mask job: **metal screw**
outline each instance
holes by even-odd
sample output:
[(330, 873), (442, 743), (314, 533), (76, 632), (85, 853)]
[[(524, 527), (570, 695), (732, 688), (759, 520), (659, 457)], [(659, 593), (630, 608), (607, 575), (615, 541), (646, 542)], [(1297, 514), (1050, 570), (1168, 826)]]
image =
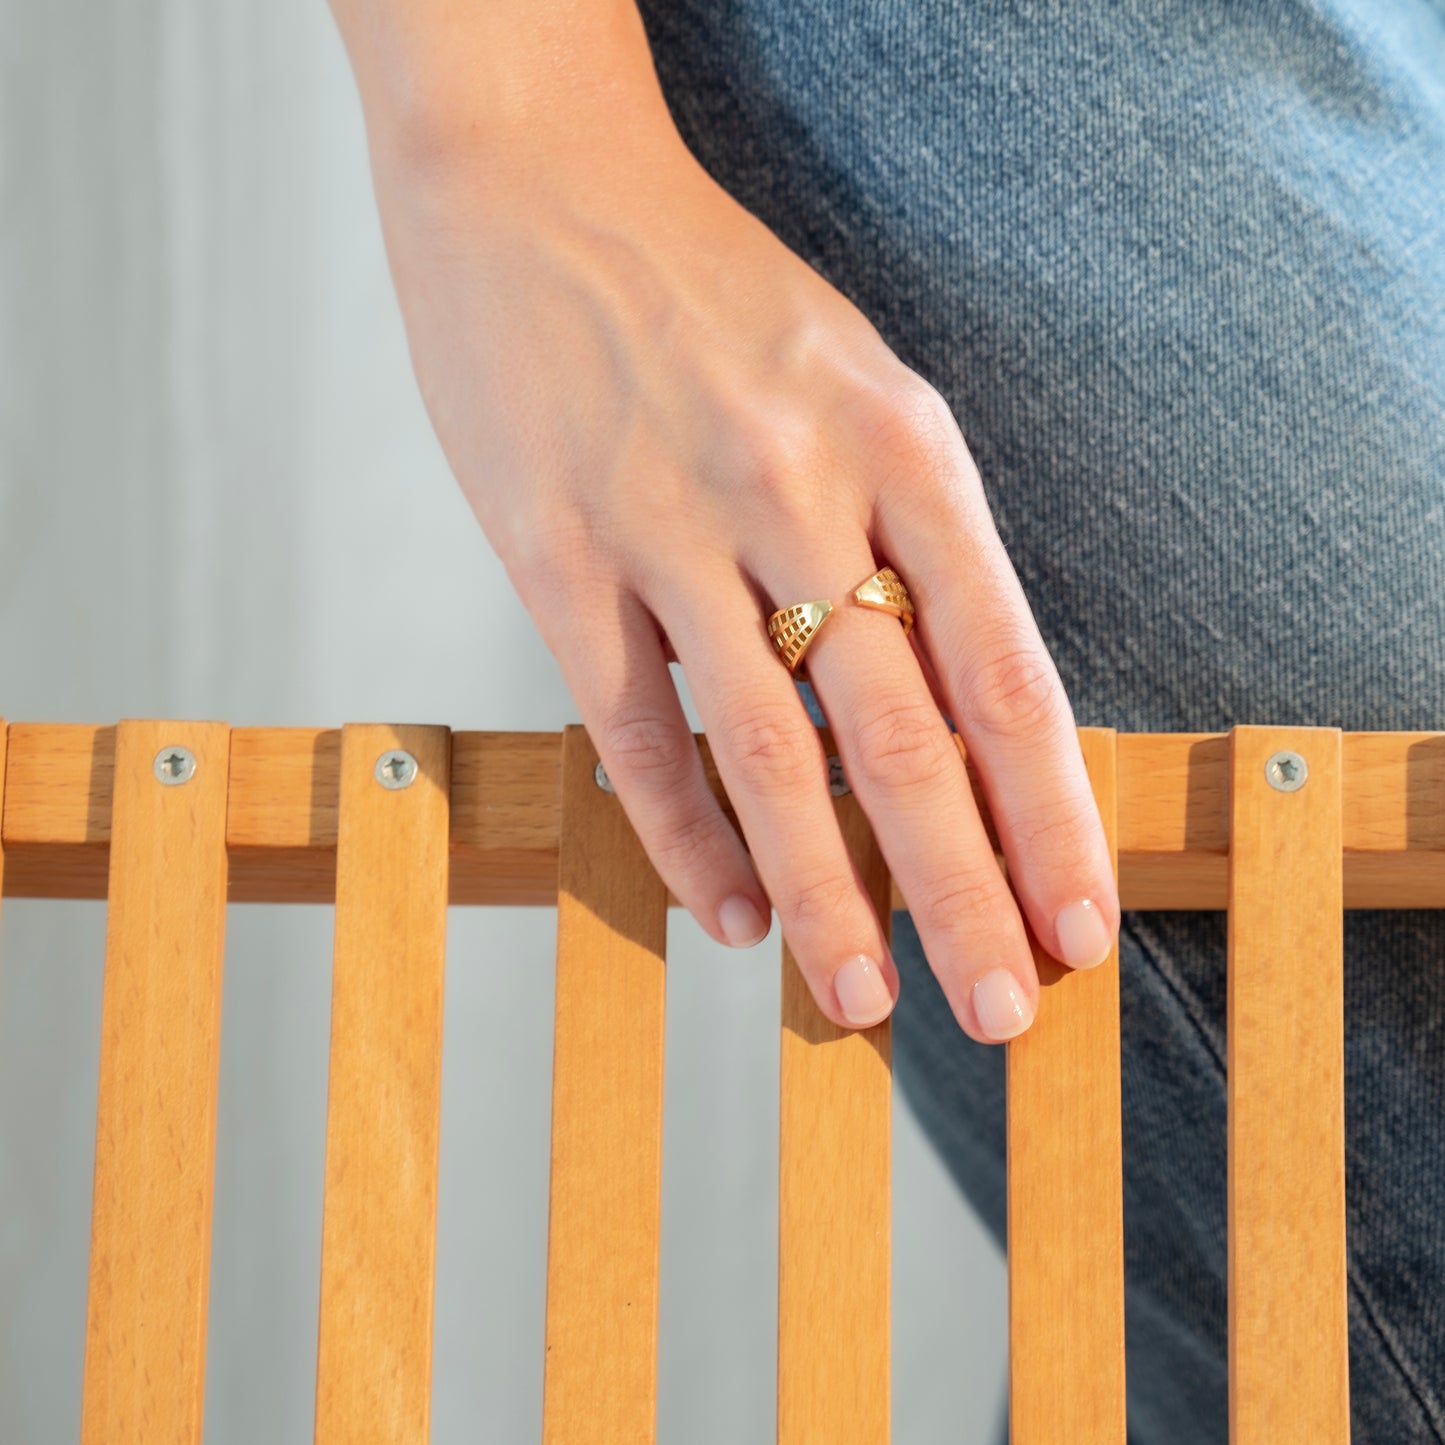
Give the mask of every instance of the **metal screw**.
[(610, 794), (615, 794), (615, 789), (611, 783), (603, 765), (599, 760), (594, 771), (595, 782), (600, 789)]
[(381, 785), (391, 790), (403, 789), (409, 786), (417, 775), (418, 767), (415, 757), (405, 750), (397, 749), (383, 753), (376, 762), (375, 777)]
[(1281, 792), (1292, 792), (1303, 786), (1308, 776), (1308, 769), (1304, 758), (1295, 751), (1281, 750), (1270, 757), (1265, 766), (1265, 775), (1271, 787)]
[(177, 786), (186, 783), (194, 775), (197, 765), (194, 755), (187, 749), (181, 746), (162, 748), (153, 761), (153, 772), (161, 783), (168, 786)]

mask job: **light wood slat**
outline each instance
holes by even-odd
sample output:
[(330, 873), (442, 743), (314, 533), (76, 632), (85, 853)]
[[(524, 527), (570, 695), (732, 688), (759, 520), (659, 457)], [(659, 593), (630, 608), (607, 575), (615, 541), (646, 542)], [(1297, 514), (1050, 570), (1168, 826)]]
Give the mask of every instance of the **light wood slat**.
[[(782, 959), (778, 1342), (778, 1445), (815, 1445), (819, 1442), (884, 1445), (890, 1432), (891, 1191), (891, 1016), (868, 1030), (839, 1029), (819, 1009), (785, 941)], [(887, 935), (891, 937), (889, 873), (860, 804), (850, 793), (834, 800), (840, 827)]]
[(0, 833), (7, 855), (4, 894), (21, 897), (105, 899), (108, 885), (116, 725), (11, 723), (8, 730), (7, 782)]
[[(1119, 734), (1119, 887), (1127, 909), (1224, 909), (1228, 902), (1227, 734)], [(234, 730), (229, 838), (231, 902), (331, 902), (334, 898), (339, 732), (312, 728), (245, 728)], [(464, 732), (454, 734), (450, 903), (553, 906), (556, 898), (560, 734)], [(105, 895), (114, 727), (12, 723), (8, 791), (0, 832), (8, 851), (5, 896), (102, 899)], [(1445, 733), (1344, 733), (1345, 907), (1439, 907), (1445, 887)], [(705, 768), (726, 811), (728, 805), (705, 739), (698, 737)], [(976, 787), (974, 800), (991, 828), (986, 802)], [(907, 906), (895, 881), (891, 905)]]
[(666, 891), (616, 797), (595, 784), (597, 754), (583, 727), (571, 726), (564, 733), (561, 787), (563, 823), (558, 881), (558, 926), (543, 1422), (544, 1445), (646, 1445), (655, 1438), (666, 925)]
[[(426, 1445), (429, 1429), (447, 897), (451, 734), (441, 726), (356, 724), (342, 729), (336, 915), (322, 1248), (315, 1440), (321, 1445)], [(387, 789), (374, 776), (378, 759), (396, 747), (409, 751), (418, 763), (415, 779), (405, 788)]]
[[(1007, 1047), (1007, 1257), (1009, 1281), (1010, 1439), (1013, 1445), (1122, 1445), (1126, 1438), (1124, 1289), (1118, 949), (1096, 968), (1074, 972), (1056, 961), (1030, 937), (1041, 986), (1040, 1006), (1033, 1025)], [(1115, 738), (1111, 729), (1081, 728), (1080, 744), (1111, 853), (1117, 841)]]
[[(1231, 736), (1232, 837), (1228, 930), (1228, 1250), (1231, 1445), (1348, 1445), (1350, 1435), (1345, 1251), (1341, 735), (1336, 729), (1238, 726)], [(1283, 748), (1299, 753), (1308, 765), (1308, 779), (1296, 792), (1278, 792), (1265, 779), (1266, 760)]]
[[(201, 1440), (205, 1365), (226, 894), (225, 824), (230, 729), (218, 722), (125, 720), (116, 728), (108, 906), (81, 1437), (85, 1445), (174, 1445)], [(156, 754), (180, 744), (194, 754), (196, 770), (188, 782), (168, 787), (153, 772)]]

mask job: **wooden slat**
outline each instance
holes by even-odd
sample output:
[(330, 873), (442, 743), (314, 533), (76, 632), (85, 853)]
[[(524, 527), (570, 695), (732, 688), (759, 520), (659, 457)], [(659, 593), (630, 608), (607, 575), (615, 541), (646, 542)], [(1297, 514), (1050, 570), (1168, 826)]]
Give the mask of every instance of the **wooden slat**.
[[(868, 1030), (839, 1029), (819, 1010), (785, 941), (782, 956), (779, 1258), (778, 1445), (814, 1445), (818, 1442), (885, 1445), (890, 1430), (891, 1190), (891, 1016)], [(891, 935), (888, 870), (860, 805), (851, 793), (834, 800), (840, 827), (887, 934)]]
[[(429, 1426), (447, 894), (451, 734), (436, 726), (348, 725), (342, 730), (335, 942), (323, 1225), (315, 1440), (321, 1445), (426, 1445)], [(409, 787), (387, 789), (374, 776), (378, 759), (396, 747), (412, 753), (418, 769)]]
[(115, 756), (116, 725), (12, 723), (8, 730), (7, 782), (0, 833), (7, 855), (5, 895), (21, 897), (105, 899), (108, 887)]
[[(116, 728), (105, 966), (81, 1438), (85, 1445), (174, 1445), (201, 1440), (203, 1408), (226, 892), (225, 821), (230, 729), (218, 722), (125, 720)], [(188, 782), (168, 787), (153, 772), (157, 753), (180, 744), (194, 755), (197, 769)]]
[[(1228, 1250), (1231, 1445), (1347, 1445), (1350, 1438), (1345, 1250), (1341, 735), (1336, 729), (1239, 726), (1233, 730), (1231, 757), (1232, 833), (1228, 927)], [(1305, 758), (1309, 778), (1294, 792), (1277, 791), (1265, 778), (1267, 759), (1288, 749)]]
[[(1042, 990), (1034, 1024), (1007, 1047), (1007, 1254), (1009, 1289), (1010, 1445), (1123, 1445), (1126, 1438), (1119, 982), (1117, 945), (1102, 965), (1073, 972), (1032, 942)], [(1117, 848), (1116, 761), (1112, 729), (1080, 729), (1082, 751), (1111, 853)]]
[(666, 924), (666, 892), (616, 797), (595, 784), (596, 753), (583, 727), (571, 726), (564, 732), (561, 785), (563, 823), (558, 882), (558, 926), (543, 1422), (544, 1445), (646, 1444), (655, 1438)]
[[(1126, 909), (1225, 909), (1228, 871), (1227, 734), (1118, 734), (1120, 787), (1119, 886)], [(235, 729), (228, 846), (231, 853), (230, 902), (330, 902), (334, 899), (339, 732), (313, 728)], [(560, 734), (466, 732), (454, 734), (450, 903), (553, 906), (556, 899)], [(107, 872), (114, 727), (12, 723), (8, 790), (0, 832), (9, 854), (4, 894), (23, 897), (104, 898)], [(1344, 733), (1345, 907), (1417, 908), (1440, 906), (1445, 895), (1445, 733)], [(726, 812), (728, 805), (705, 738), (698, 736), (704, 767)], [(987, 803), (975, 782), (975, 802), (991, 832)], [(891, 905), (907, 906), (895, 880)]]

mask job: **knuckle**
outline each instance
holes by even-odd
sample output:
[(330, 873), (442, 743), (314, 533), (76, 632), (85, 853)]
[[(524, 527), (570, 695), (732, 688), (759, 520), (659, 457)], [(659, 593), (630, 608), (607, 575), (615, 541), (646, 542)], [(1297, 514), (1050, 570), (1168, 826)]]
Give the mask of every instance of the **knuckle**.
[(1097, 835), (1096, 815), (1089, 810), (1066, 808), (1061, 811), (1051, 808), (1046, 820), (1032, 826), (1025, 824), (1020, 830), (1023, 846), (1031, 861), (1045, 871), (1077, 866), (1086, 859), (1092, 859)]
[(609, 773), (615, 771), (622, 780), (641, 784), (650, 790), (672, 790), (686, 781), (692, 761), (688, 749), (696, 751), (691, 735), (683, 732), (668, 719), (656, 713), (623, 710), (609, 718), (602, 728), (610, 758)]
[(750, 783), (765, 794), (792, 792), (806, 786), (809, 778), (821, 772), (821, 753), (813, 730), (803, 728), (775, 707), (755, 708), (742, 711), (725, 725), (724, 744), (727, 750), (748, 772)]
[(714, 820), (702, 814), (688, 813), (671, 820), (654, 829), (648, 841), (648, 851), (659, 870), (680, 878), (693, 878), (706, 867), (716, 862), (718, 857), (718, 835)]
[(1008, 918), (1004, 910), (1005, 890), (1001, 875), (991, 878), (987, 874), (974, 870), (949, 873), (935, 880), (925, 889), (922, 904), (923, 911), (944, 921), (951, 926), (961, 925), (966, 932), (976, 934), (987, 930), (993, 933), (1001, 932)]
[(1059, 718), (1059, 689), (1051, 661), (1036, 647), (1024, 646), (993, 653), (977, 672), (963, 692), (968, 701), (968, 718), (974, 725), (991, 734), (1034, 738), (1057, 727)]
[(595, 521), (574, 498), (550, 497), (544, 511), (530, 507), (519, 509), (504, 518), (506, 528), (504, 536), (495, 539), (498, 549), (510, 567), (546, 574), (574, 576), (595, 556), (597, 535)]
[(846, 917), (856, 901), (857, 889), (851, 878), (835, 875), (826, 875), (795, 884), (786, 892), (782, 912), (806, 928), (817, 923), (835, 930), (840, 920)]
[(932, 385), (914, 372), (902, 381), (887, 389), (872, 410), (871, 440), (876, 448), (900, 461), (913, 464), (916, 470), (925, 472), (939, 470), (944, 462), (954, 462), (963, 449), (961, 433), (948, 403)]
[(821, 466), (822, 436), (816, 424), (773, 408), (762, 415), (753, 414), (735, 426), (733, 436), (735, 464), (745, 487), (778, 526), (803, 528), (814, 524), (822, 497), (818, 483), (826, 469)]
[(913, 525), (949, 525), (957, 531), (960, 543), (974, 552), (994, 527), (979, 471), (948, 403), (932, 385), (913, 374), (856, 409), (863, 421), (858, 443), (870, 458), (869, 474), (879, 481), (873, 503), (885, 515), (904, 517)]
[(910, 700), (874, 710), (856, 726), (857, 768), (860, 783), (884, 789), (905, 788), (935, 784), (944, 777), (949, 760), (945, 747), (947, 733), (941, 717), (934, 707)]
[(559, 632), (551, 620), (557, 613), (593, 605), (600, 590), (615, 588), (615, 559), (603, 544), (601, 529), (571, 509), (559, 506), (557, 515), (534, 525), (510, 521), (504, 536), (500, 530), (487, 533), (514, 587), (546, 636)]

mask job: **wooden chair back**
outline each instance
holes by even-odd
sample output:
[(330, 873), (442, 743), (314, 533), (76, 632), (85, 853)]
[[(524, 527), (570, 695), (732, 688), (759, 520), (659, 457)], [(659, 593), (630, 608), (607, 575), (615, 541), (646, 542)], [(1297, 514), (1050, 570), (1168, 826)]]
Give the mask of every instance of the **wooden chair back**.
[[(318, 1445), (423, 1445), (429, 1424), (446, 909), (451, 905), (556, 904), (557, 975), (543, 1422), (544, 1445), (638, 1445), (655, 1437), (666, 918), (671, 899), (634, 834), (581, 726), (557, 734), (462, 732), (422, 725), (231, 729), (222, 723), (144, 719), (108, 726), (0, 724), (0, 892), (7, 896), (108, 899), (82, 1428), (83, 1445), (200, 1441), (203, 1411), (224, 927), (227, 902), (335, 902), (335, 926), (315, 1434)], [(1079, 734), (1127, 909), (1228, 908), (1228, 1156), (1230, 1419), (1234, 1445), (1345, 1445), (1349, 1437), (1344, 1220), (1343, 907), (1436, 907), (1442, 812), (1429, 805), (1445, 765), (1441, 735), (1239, 726), (1227, 734)], [(1013, 1445), (1125, 1445), (1125, 1355), (1117, 958), (1077, 975), (1037, 952), (1045, 992), (1034, 1026), (1007, 1047), (1010, 1412)], [(820, 1014), (784, 946), (782, 968), (777, 1437), (780, 1445), (880, 1445), (889, 1435), (891, 1025), (842, 1032)], [(836, 798), (839, 821), (881, 918), (903, 905), (855, 798)], [(718, 798), (727, 805), (704, 737), (698, 741)]]

